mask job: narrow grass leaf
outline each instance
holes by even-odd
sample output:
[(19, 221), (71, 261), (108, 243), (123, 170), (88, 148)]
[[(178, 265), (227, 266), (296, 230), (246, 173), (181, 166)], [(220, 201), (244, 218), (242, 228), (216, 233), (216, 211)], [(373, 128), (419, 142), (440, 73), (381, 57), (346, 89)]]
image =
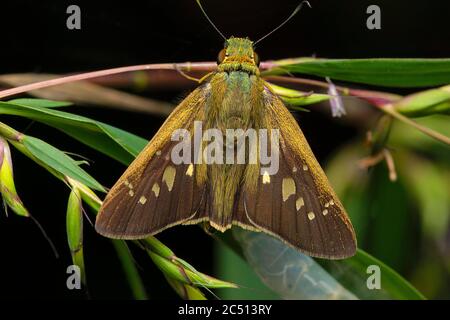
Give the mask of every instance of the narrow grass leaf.
[(50, 108), (43, 108), (27, 105), (21, 105), (8, 102), (0, 102), (0, 114), (9, 114), (28, 118), (48, 125), (60, 130), (66, 134), (124, 164), (129, 164), (145, 146), (148, 141), (142, 138), (104, 123), (90, 119), (89, 118)]
[(111, 240), (117, 253), (119, 259), (121, 263), (133, 295), (135, 299), (140, 300), (144, 300), (148, 299), (143, 282), (140, 276), (132, 255), (125, 241), (119, 240)]
[(263, 282), (283, 299), (305, 299), (309, 300), (324, 299), (335, 299), (352, 300), (357, 298), (353, 293), (349, 291), (337, 281), (310, 257), (301, 253), (279, 240), (260, 232), (252, 232), (237, 228), (233, 230), (233, 234), (242, 246), (244, 254), (251, 267), (255, 270)]
[(275, 68), (267, 71), (263, 74), (274, 74), (297, 73), (313, 75), (321, 77), (329, 77), (333, 79), (389, 87), (422, 87), (443, 85), (450, 83), (450, 58), (438, 59), (409, 59), (387, 58), (365, 59), (313, 59), (296, 58), (274, 61)]
[[(348, 259), (337, 261), (318, 260), (325, 269), (337, 279), (341, 283), (345, 284), (347, 288), (359, 297), (363, 299), (387, 299), (410, 300), (422, 300), (426, 298), (406, 280), (396, 272), (382, 262), (360, 249), (358, 249), (357, 254), (353, 257)], [(371, 274), (367, 271), (369, 266), (375, 266), (379, 267), (381, 279), (381, 289), (369, 289), (367, 285), (368, 278)]]
[(17, 98), (19, 99), (14, 99), (7, 101), (10, 103), (26, 106), (44, 108), (56, 108), (70, 106), (74, 104), (72, 102), (64, 101), (59, 101), (43, 99), (33, 98)]
[(103, 186), (99, 183), (83, 169), (77, 165), (75, 161), (70, 157), (58, 149), (47, 143), (37, 138), (29, 136), (24, 136), (22, 142), (26, 149), (36, 158), (41, 161), (46, 165), (60, 173), (66, 176), (68, 176), (83, 183), (88, 186), (96, 190), (104, 192), (106, 191)]

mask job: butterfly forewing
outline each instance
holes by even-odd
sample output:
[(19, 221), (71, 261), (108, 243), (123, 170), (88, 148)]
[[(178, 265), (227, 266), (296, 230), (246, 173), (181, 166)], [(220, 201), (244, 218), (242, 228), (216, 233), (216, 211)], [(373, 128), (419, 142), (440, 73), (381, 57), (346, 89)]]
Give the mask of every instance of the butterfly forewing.
[(329, 185), (328, 181), (308, 145), (297, 123), (278, 97), (267, 91), (266, 107), (272, 128), (278, 128), (280, 132), (280, 144), (279, 169), (277, 173), (269, 176), (260, 175), (258, 183), (257, 191), (243, 190), (243, 197), (245, 213), (250, 223), (269, 233), (278, 237), (304, 252), (312, 256), (328, 258), (342, 258), (354, 255), (356, 248), (356, 242), (354, 232), (343, 207)]
[(171, 157), (171, 151), (178, 141), (171, 141), (172, 133), (178, 129), (192, 130), (194, 120), (201, 120), (206, 95), (207, 93), (203, 85), (190, 94), (174, 111), (155, 136), (113, 187), (107, 196), (96, 220), (96, 230), (103, 235), (115, 238), (132, 239), (141, 238), (158, 232), (171, 226), (185, 222), (195, 216), (205, 193), (205, 186), (197, 184), (196, 177), (196, 167), (192, 164), (173, 164)]

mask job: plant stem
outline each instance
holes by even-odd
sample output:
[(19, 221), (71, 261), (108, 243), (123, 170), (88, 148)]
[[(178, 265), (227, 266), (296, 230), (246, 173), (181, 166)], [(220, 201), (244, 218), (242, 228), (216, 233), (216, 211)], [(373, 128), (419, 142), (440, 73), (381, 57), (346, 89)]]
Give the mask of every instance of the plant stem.
[(176, 64), (172, 63), (154, 64), (139, 65), (115, 68), (79, 74), (60, 77), (58, 78), (29, 84), (9, 89), (0, 91), (0, 98), (4, 98), (8, 96), (14, 95), (30, 91), (63, 84), (71, 82), (84, 80), (127, 72), (146, 70), (175, 70), (178, 68), (189, 71), (194, 68), (197, 70), (213, 70), (217, 67), (216, 63), (208, 62), (188, 63), (182, 63)]
[[(58, 78), (29, 84), (5, 90), (0, 91), (0, 99), (10, 96), (30, 91), (63, 84), (71, 82), (85, 80), (107, 76), (129, 72), (147, 70), (175, 70), (180, 69), (184, 71), (204, 71), (208, 72), (216, 70), (217, 66), (216, 62), (207, 61), (209, 62), (196, 62), (174, 63), (149, 64), (121, 67), (90, 72), (60, 77)], [(273, 62), (268, 61), (261, 63), (260, 68), (262, 70), (271, 68), (275, 66)]]
[[(360, 98), (365, 100), (373, 104), (384, 104), (388, 103), (393, 102), (402, 98), (402, 96), (390, 93), (377, 91), (368, 90), (354, 89), (347, 87), (339, 86), (335, 87), (345, 96), (352, 96)], [(274, 82), (283, 83), (288, 83), (305, 85), (319, 87), (319, 88), (328, 89), (329, 85), (327, 82), (309, 79), (293, 77), (279, 76), (265, 76), (264, 79)]]
[(377, 107), (384, 112), (401, 121), (417, 129), (427, 135), (435, 139), (448, 145), (450, 145), (450, 138), (442, 134), (431, 129), (421, 125), (405, 116), (399, 113), (393, 108), (392, 104), (389, 104), (382, 107), (381, 106)]

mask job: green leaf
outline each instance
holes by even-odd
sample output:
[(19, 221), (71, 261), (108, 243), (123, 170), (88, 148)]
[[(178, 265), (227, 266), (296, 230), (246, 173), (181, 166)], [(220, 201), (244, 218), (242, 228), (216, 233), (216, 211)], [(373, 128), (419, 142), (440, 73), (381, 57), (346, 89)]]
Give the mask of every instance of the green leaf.
[(280, 299), (280, 297), (276, 294), (263, 283), (256, 273), (254, 269), (252, 269), (242, 256), (233, 251), (230, 247), (225, 245), (220, 241), (214, 241), (215, 274), (221, 279), (232, 281), (240, 286), (238, 290), (223, 289), (217, 290), (217, 293), (221, 299), (229, 300), (232, 299), (257, 299), (261, 300)]
[(438, 59), (398, 59), (394, 58), (362, 59), (312, 59), (299, 58), (274, 61), (275, 66), (274, 69), (270, 69), (263, 74), (272, 74), (299, 73), (312, 75), (346, 81), (390, 87), (421, 87), (442, 85), (450, 83), (450, 58)]
[[(359, 249), (354, 257), (348, 259), (336, 260), (313, 259), (280, 241), (262, 232), (252, 232), (237, 228), (233, 228), (233, 234), (242, 246), (245, 257), (263, 281), (267, 285), (283, 298), (296, 299), (424, 299), (423, 295), (419, 293), (416, 289), (397, 273), (380, 261)], [(381, 275), (381, 289), (370, 290), (367, 286), (367, 280), (369, 276), (366, 269), (372, 265), (379, 266)]]
[[(427, 237), (435, 238), (437, 242), (441, 239), (445, 239), (450, 219), (450, 172), (445, 165), (440, 165), (435, 161), (430, 161), (427, 157), (423, 157), (410, 152), (406, 153), (396, 153), (397, 167), (400, 175), (406, 180), (405, 186), (411, 194), (411, 196), (420, 212), (423, 227), (423, 231)], [(409, 173), (414, 172), (414, 174)]]
[(64, 101), (57, 101), (44, 99), (22, 98), (18, 98), (20, 99), (16, 99), (10, 100), (7, 102), (12, 103), (19, 105), (35, 107), (46, 108), (53, 108), (64, 107), (68, 106), (73, 105), (73, 103)]
[[(326, 173), (344, 204), (351, 218), (352, 223), (356, 230), (359, 247), (368, 248), (378, 257), (383, 257), (382, 261), (389, 261), (388, 265), (393, 266), (398, 270), (409, 270), (410, 266), (409, 262), (415, 259), (410, 255), (416, 253), (416, 244), (412, 238), (412, 234), (415, 230), (413, 212), (410, 202), (415, 197), (407, 195), (401, 174), (395, 183), (388, 180), (388, 174), (384, 162), (371, 169), (369, 174), (354, 164), (368, 152), (356, 143), (342, 148), (328, 163)], [(423, 295), (390, 267), (359, 249), (357, 253), (353, 258), (340, 261), (330, 261), (318, 260), (321, 265), (340, 282), (362, 299), (423, 299)], [(380, 267), (381, 277), (381, 289), (369, 290), (365, 284), (370, 274), (366, 273), (369, 265), (375, 265)], [(396, 150), (395, 158), (398, 159), (401, 150)], [(400, 164), (400, 168), (404, 166)]]
[(47, 143), (37, 138), (29, 136), (25, 136), (21, 140), (26, 149), (37, 159), (54, 170), (64, 175), (72, 178), (83, 183), (87, 186), (99, 191), (106, 192), (102, 185), (99, 183), (85, 171), (80, 167), (79, 167), (73, 159), (58, 149)]
[[(421, 293), (395, 271), (377, 259), (362, 250), (358, 249), (357, 254), (353, 257), (348, 259), (336, 261), (328, 260), (319, 260), (322, 266), (341, 283), (344, 283), (348, 289), (362, 299), (388, 299), (411, 300), (421, 300), (426, 298)], [(368, 289), (366, 284), (367, 280), (370, 275), (367, 271), (369, 266), (377, 266), (380, 268), (381, 284), (381, 289)]]
[(49, 108), (43, 108), (30, 105), (22, 105), (9, 102), (0, 102), (0, 113), (14, 115), (24, 117), (47, 124), (66, 133), (66, 134), (124, 164), (129, 164), (144, 147), (147, 143), (147, 140), (107, 124), (84, 117), (61, 111)]
[(148, 299), (144, 284), (141, 278), (134, 259), (128, 247), (126, 242), (121, 240), (111, 240), (117, 253), (119, 259), (121, 263), (127, 280), (133, 295), (135, 299), (140, 300), (144, 300)]
[[(394, 121), (393, 123), (391, 132), (389, 138), (389, 145), (390, 145), (396, 148), (400, 147), (412, 151), (428, 154), (433, 157), (434, 161), (438, 161), (446, 165), (446, 164), (450, 163), (450, 149), (449, 147), (408, 125), (400, 121)], [(448, 137), (450, 136), (450, 128), (448, 118), (448, 116), (442, 115), (435, 115), (416, 119), (414, 120), (422, 126), (429, 128)]]
[[(361, 208), (359, 212), (352, 212), (353, 216), (358, 215), (364, 215), (368, 221), (370, 228), (365, 236), (368, 240), (368, 244), (365, 248), (378, 258), (385, 262), (391, 267), (401, 272), (407, 272), (410, 268), (410, 261), (415, 261), (418, 257), (417, 244), (416, 240), (418, 235), (417, 224), (417, 218), (418, 214), (417, 207), (408, 193), (403, 176), (399, 175), (394, 183), (389, 178), (389, 172), (385, 163), (381, 163), (371, 168), (368, 185), (364, 190), (364, 198), (365, 207)], [(347, 199), (352, 202), (351, 195), (347, 195)]]
[(350, 300), (356, 299), (355, 295), (348, 291), (319, 265), (313, 258), (301, 253), (297, 250), (277, 239), (261, 232), (252, 232), (239, 228), (234, 228), (232, 231), (236, 239), (241, 244), (245, 258), (266, 285), (279, 295), (282, 299), (306, 299), (310, 300), (323, 299), (341, 299)]

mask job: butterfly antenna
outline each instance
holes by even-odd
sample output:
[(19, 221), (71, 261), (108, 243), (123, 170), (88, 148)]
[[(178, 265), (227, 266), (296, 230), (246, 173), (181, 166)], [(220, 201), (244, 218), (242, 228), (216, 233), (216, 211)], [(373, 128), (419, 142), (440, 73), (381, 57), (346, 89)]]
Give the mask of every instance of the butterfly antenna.
[(254, 45), (266, 38), (275, 32), (282, 27), (298, 13), (302, 8), (305, 3), (307, 4), (309, 8), (312, 8), (309, 2), (305, 0), (303, 0), (294, 10), (288, 18), (277, 27), (262, 37), (256, 41), (255, 40)]
[(209, 17), (204, 9), (201, 4), (200, 0), (196, 0), (196, 1), (202, 12), (206, 18), (213, 27), (220, 35), (224, 40), (228, 40), (227, 39), (223, 34), (212, 21)]

